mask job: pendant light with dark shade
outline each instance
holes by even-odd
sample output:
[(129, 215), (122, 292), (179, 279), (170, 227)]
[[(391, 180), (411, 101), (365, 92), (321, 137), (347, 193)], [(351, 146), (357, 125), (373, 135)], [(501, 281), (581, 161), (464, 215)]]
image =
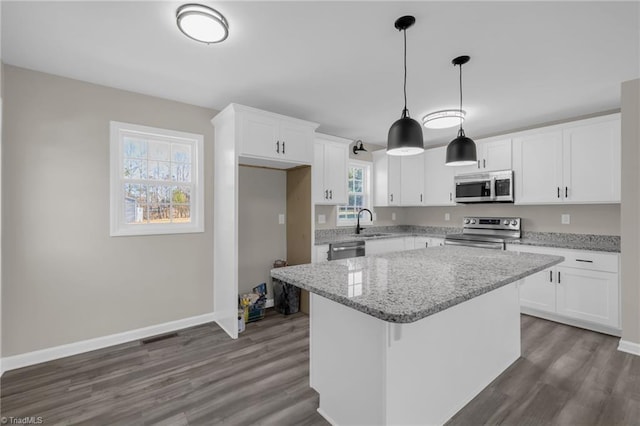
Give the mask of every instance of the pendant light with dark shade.
[(407, 56), (406, 41), (406, 30), (416, 22), (414, 16), (405, 16), (398, 18), (395, 22), (395, 28), (404, 33), (404, 108), (400, 119), (393, 123), (388, 134), (388, 138), (387, 155), (404, 156), (420, 154), (424, 151), (424, 143), (421, 125), (416, 121), (409, 117), (409, 112), (407, 108), (406, 82), (407, 78), (407, 71), (406, 60)]
[[(475, 164), (477, 160), (477, 155), (475, 142), (466, 136), (462, 126), (463, 119), (461, 117), (458, 136), (448, 144), (446, 152), (446, 166), (463, 166)], [(462, 65), (467, 63), (470, 59), (470, 56), (460, 56), (452, 59), (452, 65), (460, 67), (460, 75), (459, 79), (460, 85), (460, 111), (462, 111)]]

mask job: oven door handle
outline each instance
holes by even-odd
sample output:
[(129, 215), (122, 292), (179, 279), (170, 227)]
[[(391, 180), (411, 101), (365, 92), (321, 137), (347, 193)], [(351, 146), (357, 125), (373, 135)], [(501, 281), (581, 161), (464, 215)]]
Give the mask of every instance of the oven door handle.
[(445, 239), (445, 245), (465, 246), (469, 247), (484, 248), (493, 249), (504, 250), (504, 244), (499, 242), (490, 242), (470, 241), (448, 240)]

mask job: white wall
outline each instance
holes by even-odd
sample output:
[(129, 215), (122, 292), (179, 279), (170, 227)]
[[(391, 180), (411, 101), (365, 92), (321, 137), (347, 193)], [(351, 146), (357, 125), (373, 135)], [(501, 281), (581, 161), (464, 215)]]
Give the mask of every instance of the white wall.
[(239, 293), (248, 293), (257, 285), (263, 282), (267, 283), (269, 299), (273, 297), (270, 275), (270, 271), (275, 260), (280, 259), (286, 259), (286, 225), (278, 223), (278, 215), (286, 213), (287, 196), (286, 191), (287, 176), (286, 171), (261, 168), (240, 166), (239, 171), (238, 212), (238, 289)]
[[(212, 312), (213, 308), (213, 194), (213, 128), (210, 122), (216, 111), (13, 67), (5, 66), (2, 202), (3, 290), (3, 357), (149, 326)], [(205, 232), (196, 234), (126, 237), (109, 237), (109, 120), (114, 120), (195, 133), (204, 134), (205, 176)]]

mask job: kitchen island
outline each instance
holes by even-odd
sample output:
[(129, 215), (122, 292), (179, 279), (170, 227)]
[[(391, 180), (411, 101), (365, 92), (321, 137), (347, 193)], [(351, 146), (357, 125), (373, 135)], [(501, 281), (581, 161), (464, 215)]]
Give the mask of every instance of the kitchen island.
[(562, 262), (563, 257), (460, 247), (446, 246), (274, 269), (271, 277), (310, 291), (310, 384), (320, 395), (319, 412), (331, 423), (339, 425), (390, 425), (443, 424), (520, 356), (520, 310), (517, 284), (520, 279)]

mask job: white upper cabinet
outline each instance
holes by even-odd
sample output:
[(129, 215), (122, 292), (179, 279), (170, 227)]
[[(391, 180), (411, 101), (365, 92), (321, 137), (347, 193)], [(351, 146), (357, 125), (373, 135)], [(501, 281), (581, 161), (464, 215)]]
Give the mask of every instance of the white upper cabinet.
[(403, 206), (419, 206), (424, 205), (425, 179), (425, 175), (424, 152), (423, 154), (403, 157), (400, 157), (400, 201)]
[(477, 164), (471, 166), (455, 167), (455, 175), (477, 172), (488, 171), (508, 170), (512, 169), (512, 142), (511, 138), (506, 138), (504, 136), (497, 138), (490, 138), (475, 141), (477, 153)]
[(620, 203), (621, 155), (620, 114), (613, 114), (525, 132), (513, 139), (513, 162), (516, 204), (590, 203)]
[(566, 202), (577, 203), (593, 203), (620, 202), (621, 170), (621, 130), (619, 113), (604, 119), (585, 120), (577, 125), (565, 129), (563, 133), (563, 195)]
[(514, 139), (513, 158), (515, 192), (515, 203), (520, 204), (540, 204), (559, 203), (563, 201), (561, 196), (562, 176), (562, 133), (560, 129), (549, 131), (538, 131)]
[(241, 157), (271, 159), (280, 162), (299, 164), (312, 164), (312, 154), (314, 134), (316, 124), (272, 113), (238, 105), (234, 105), (234, 110), (239, 116), (239, 153)]
[(388, 156), (385, 149), (372, 152), (373, 159), (374, 191), (373, 201), (375, 206), (381, 207), (386, 206), (399, 206), (401, 199), (401, 158), (397, 156)]
[(314, 145), (313, 178), (313, 199), (315, 204), (339, 205), (346, 204), (348, 200), (347, 192), (348, 180), (347, 182), (348, 164), (348, 160), (349, 156), (348, 151), (350, 140), (327, 135), (316, 134)]
[(439, 147), (425, 150), (424, 155), (424, 196), (424, 205), (429, 206), (434, 206), (453, 205), (455, 196), (454, 175), (456, 171), (457, 167), (445, 166), (446, 154), (446, 147)]

